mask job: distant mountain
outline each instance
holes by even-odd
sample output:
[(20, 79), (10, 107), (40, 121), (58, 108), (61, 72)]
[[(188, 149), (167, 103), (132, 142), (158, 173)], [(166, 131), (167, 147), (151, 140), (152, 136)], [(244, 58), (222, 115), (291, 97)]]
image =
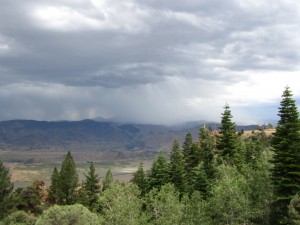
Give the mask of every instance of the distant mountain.
[[(204, 121), (187, 123), (179, 126), (175, 126), (171, 127), (158, 125), (132, 124), (124, 124), (115, 122), (107, 121), (84, 120), (80, 121), (57, 121), (53, 122), (29, 120), (13, 120), (0, 122), (0, 148), (5, 149), (41, 149), (57, 147), (69, 149), (69, 148), (87, 151), (105, 151), (109, 150), (118, 151), (124, 151), (145, 150), (158, 151), (160, 148), (169, 149), (175, 137), (182, 141), (185, 135), (188, 131), (192, 133), (193, 137), (197, 138), (200, 125), (205, 123)], [(207, 126), (217, 129), (219, 125), (215, 123), (206, 123)], [(246, 127), (237, 127), (240, 129), (253, 129), (255, 125)]]
[(3, 148), (8, 146), (18, 148), (41, 148), (57, 146), (88, 146), (94, 150), (123, 150), (146, 149), (159, 149), (157, 148), (168, 146), (173, 138), (177, 133), (164, 126), (154, 125), (122, 124), (114, 122), (89, 120), (75, 121), (58, 121), (54, 122), (27, 120), (12, 120), (8, 121), (0, 122), (0, 144)]

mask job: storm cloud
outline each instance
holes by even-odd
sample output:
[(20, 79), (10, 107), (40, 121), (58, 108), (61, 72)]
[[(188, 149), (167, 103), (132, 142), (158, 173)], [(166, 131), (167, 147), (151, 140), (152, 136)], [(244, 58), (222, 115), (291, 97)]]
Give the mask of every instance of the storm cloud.
[(180, 1), (132, 0), (119, 1), (115, 0), (65, 0), (43, 1), (33, 0), (23, 1), (11, 0), (2, 2), (0, 10), (0, 120), (14, 119), (71, 120), (102, 117), (131, 122), (171, 124), (191, 120), (218, 120), (226, 102), (231, 105), (235, 120), (241, 123), (259, 123), (275, 119), (282, 91), (287, 84), (298, 99), (300, 95), (299, 77), (300, 45), (300, 3), (295, 0), (257, 1), (243, 0), (205, 1), (193, 0)]

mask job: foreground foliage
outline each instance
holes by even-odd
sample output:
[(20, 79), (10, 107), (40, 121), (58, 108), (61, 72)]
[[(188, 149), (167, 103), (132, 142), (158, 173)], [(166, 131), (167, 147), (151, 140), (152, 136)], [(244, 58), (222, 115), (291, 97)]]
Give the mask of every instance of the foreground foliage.
[(51, 207), (44, 212), (42, 216), (38, 218), (35, 224), (38, 225), (56, 225), (58, 224), (63, 225), (67, 225), (71, 224), (76, 225), (98, 225), (100, 221), (97, 215), (89, 211), (88, 209), (81, 205), (77, 204), (73, 205), (65, 206), (60, 206), (56, 205)]

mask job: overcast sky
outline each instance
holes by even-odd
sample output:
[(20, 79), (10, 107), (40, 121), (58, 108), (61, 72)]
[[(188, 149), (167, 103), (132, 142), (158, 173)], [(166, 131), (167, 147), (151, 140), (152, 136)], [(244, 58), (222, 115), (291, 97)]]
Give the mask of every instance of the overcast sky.
[(224, 106), (227, 102), (231, 107), (234, 120), (238, 123), (261, 123), (277, 119), (277, 109), (285, 86), (290, 86), (296, 99), (300, 99), (300, 0), (186, 0), (182, 1), (166, 0), (28, 0), (0, 0), (0, 120), (19, 119), (54, 120), (76, 120), (100, 117), (143, 123), (169, 124), (195, 120), (219, 121)]

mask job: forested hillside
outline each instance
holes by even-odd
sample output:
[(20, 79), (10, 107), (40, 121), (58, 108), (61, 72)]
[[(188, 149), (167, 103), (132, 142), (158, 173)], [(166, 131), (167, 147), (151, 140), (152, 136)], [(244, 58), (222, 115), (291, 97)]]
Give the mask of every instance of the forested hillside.
[(230, 106), (226, 104), (222, 113), (220, 127), (217, 132), (202, 125), (199, 130), (199, 135), (196, 139), (191, 133), (187, 133), (182, 142), (174, 138), (170, 156), (166, 156), (163, 152), (159, 153), (154, 161), (150, 170), (145, 171), (142, 162), (129, 183), (122, 184), (115, 181), (110, 170), (107, 171), (105, 178), (101, 179), (95, 172), (95, 167), (92, 161), (83, 181), (79, 181), (76, 169), (76, 164), (70, 151), (66, 156), (60, 168), (53, 168), (50, 187), (46, 187), (43, 181), (35, 181), (32, 186), (14, 189), (10, 179), (9, 171), (0, 162), (0, 224), (76, 224), (137, 225), (142, 224), (169, 225), (202, 225), (229, 224), (236, 225), (240, 224), (275, 225), (283, 224), (300, 225), (300, 124), (299, 115), (290, 88), (285, 88), (278, 112), (280, 119), (273, 136), (268, 136), (263, 132), (248, 136), (242, 135), (242, 131), (237, 132)]

